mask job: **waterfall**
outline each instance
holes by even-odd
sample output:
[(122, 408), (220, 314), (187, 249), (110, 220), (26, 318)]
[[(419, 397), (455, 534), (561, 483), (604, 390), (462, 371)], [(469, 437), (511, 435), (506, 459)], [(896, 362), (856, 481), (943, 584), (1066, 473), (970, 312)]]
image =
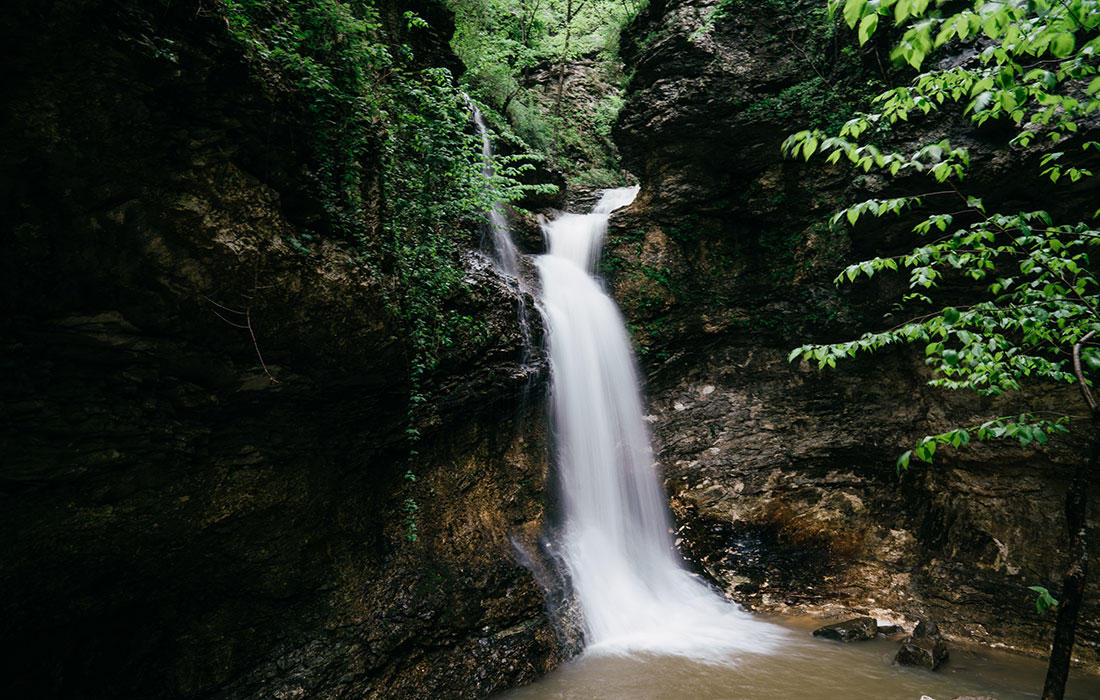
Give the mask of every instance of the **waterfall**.
[(590, 653), (630, 654), (636, 652), (679, 655), (710, 663), (728, 663), (739, 653), (770, 651), (784, 631), (750, 617), (686, 571), (671, 542), (670, 519), (654, 466), (630, 344), (620, 311), (593, 275), (610, 212), (633, 201), (637, 188), (607, 190), (589, 215), (566, 214), (543, 226), (550, 250), (536, 261), (541, 277), (552, 372), (552, 404), (565, 516), (562, 550), (584, 615), (586, 646)]
[[(495, 201), (488, 212), (489, 225), (492, 238), (496, 261), (500, 270), (511, 277), (518, 277), (517, 250), (511, 238), (508, 224), (503, 212), (503, 204)], [(470, 102), (474, 122), (482, 141), (483, 168), (482, 172), (488, 178), (493, 175), (492, 155), (493, 155), (488, 128), (478, 107)]]

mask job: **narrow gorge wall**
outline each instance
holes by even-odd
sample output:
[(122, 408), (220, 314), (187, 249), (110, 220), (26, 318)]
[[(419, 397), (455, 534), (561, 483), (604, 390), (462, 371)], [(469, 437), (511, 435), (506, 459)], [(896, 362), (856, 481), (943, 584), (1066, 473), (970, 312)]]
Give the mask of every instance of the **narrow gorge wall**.
[[(720, 4), (703, 0), (656, 0), (635, 20), (623, 45), (634, 72), (616, 135), (623, 158), (644, 184), (637, 203), (614, 217), (604, 265), (633, 330), (649, 379), (651, 423), (686, 555), (728, 592), (752, 608), (800, 611), (862, 611), (912, 620), (920, 614), (938, 620), (949, 635), (1041, 653), (1052, 639), (1053, 615), (1037, 616), (1029, 584), (1058, 588), (1067, 554), (1063, 502), (1067, 480), (1084, 444), (1076, 434), (1041, 449), (989, 444), (937, 454), (934, 466), (918, 465), (898, 477), (894, 458), (921, 436), (1024, 408), (931, 389), (920, 352), (899, 349), (825, 371), (785, 360), (790, 350), (804, 343), (848, 339), (877, 326), (905, 280), (880, 279), (836, 290), (831, 280), (847, 263), (907, 249), (910, 221), (876, 222), (849, 231), (828, 227), (827, 218), (844, 203), (923, 186), (834, 167), (782, 161), (779, 145), (789, 132), (812, 125), (826, 126), (886, 82), (907, 78), (887, 62), (888, 36), (860, 50), (854, 37), (824, 21), (822, 1), (725, 2), (709, 29), (705, 22)], [(1006, 151), (996, 124), (977, 130), (950, 113), (917, 122), (897, 137), (907, 143), (944, 138), (972, 149), (974, 191), (1014, 207), (1036, 202), (1058, 209), (1081, 210), (1091, 194), (1084, 188), (1059, 189), (1017, 175), (1030, 156)], [(1092, 576), (1075, 651), (1093, 669), (1100, 661), (1100, 587)], [(1061, 411), (1080, 400), (1072, 391), (1043, 388), (1028, 396), (1028, 406)]]
[[(446, 305), (480, 323), (457, 332), (428, 383), (433, 406), (422, 418), (414, 481), (406, 477), (409, 347), (381, 292), (387, 281), (358, 263), (351, 247), (317, 235), (322, 217), (304, 152), (309, 137), (292, 93), (272, 94), (257, 80), (212, 4), (203, 2), (18, 2), (4, 9), (6, 107), (0, 132), (0, 205), (5, 253), (0, 260), (3, 354), (0, 498), (4, 696), (49, 698), (401, 698), (477, 697), (538, 676), (558, 659), (558, 644), (544, 614), (542, 592), (514, 558), (516, 544), (533, 547), (542, 526), (546, 464), (543, 358), (524, 364), (515, 293), (479, 254), (463, 255), (464, 283)], [(438, 65), (455, 66), (442, 38), (428, 34), (415, 49)], [(447, 13), (427, 2), (417, 8), (445, 33)], [(402, 6), (385, 6), (382, 18), (403, 27)], [(459, 230), (473, 248), (479, 233)]]

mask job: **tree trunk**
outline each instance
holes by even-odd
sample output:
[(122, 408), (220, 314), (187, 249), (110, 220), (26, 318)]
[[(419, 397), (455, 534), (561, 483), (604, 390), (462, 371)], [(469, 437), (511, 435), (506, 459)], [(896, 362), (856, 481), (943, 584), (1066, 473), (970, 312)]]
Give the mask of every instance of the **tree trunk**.
[(1079, 462), (1066, 496), (1065, 511), (1069, 535), (1069, 563), (1064, 579), (1057, 617), (1053, 644), (1041, 700), (1062, 700), (1069, 671), (1076, 626), (1085, 588), (1088, 562), (1086, 528), (1087, 486), (1089, 477), (1100, 460), (1100, 417), (1094, 409), (1093, 415), (1091, 443), (1088, 458)]
[(571, 37), (571, 28), (574, 10), (573, 7), (573, 0), (568, 0), (566, 14), (566, 31), (562, 54), (558, 70), (558, 84), (557, 95), (555, 105), (555, 116), (560, 118), (562, 101), (563, 101), (566, 64), (568, 57), (569, 46)]
[[(500, 109), (500, 114), (506, 117), (508, 108), (511, 102), (521, 91), (523, 89), (523, 85), (521, 84), (508, 95)], [(521, 80), (524, 78), (521, 74)]]

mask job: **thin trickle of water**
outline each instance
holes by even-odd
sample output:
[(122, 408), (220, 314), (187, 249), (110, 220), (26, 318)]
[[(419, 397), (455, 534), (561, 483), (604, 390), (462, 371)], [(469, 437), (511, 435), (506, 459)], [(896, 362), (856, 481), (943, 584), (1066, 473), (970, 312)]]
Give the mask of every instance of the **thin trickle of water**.
[[(502, 273), (517, 293), (517, 320), (521, 335), (523, 348), (520, 363), (521, 367), (528, 368), (532, 354), (530, 326), (527, 306), (525, 300), (528, 290), (519, 272), (519, 253), (511, 237), (511, 231), (504, 213), (503, 202), (495, 201), (487, 213), (489, 226), (493, 243), (493, 258), (498, 270)], [(473, 120), (482, 141), (483, 175), (489, 179), (493, 174), (492, 160), (493, 152), (488, 128), (478, 107), (466, 97), (472, 112)]]
[(686, 571), (671, 542), (669, 515), (655, 470), (629, 341), (620, 311), (592, 274), (611, 211), (632, 202), (638, 188), (607, 190), (590, 215), (565, 215), (543, 226), (550, 252), (538, 258), (552, 370), (552, 404), (565, 513), (563, 551), (585, 619), (587, 653), (628, 654), (642, 652), (683, 656), (709, 663), (729, 663), (745, 652), (769, 652), (786, 636), (781, 628), (755, 620)]
[[(512, 277), (518, 277), (518, 253), (510, 235), (510, 230), (503, 209), (503, 202), (493, 202), (488, 214), (489, 226), (493, 241), (495, 260), (501, 271)], [(492, 157), (493, 153), (488, 129), (482, 114), (476, 105), (471, 104), (474, 122), (482, 141), (482, 152), (484, 164), (482, 172), (487, 178), (493, 176)]]

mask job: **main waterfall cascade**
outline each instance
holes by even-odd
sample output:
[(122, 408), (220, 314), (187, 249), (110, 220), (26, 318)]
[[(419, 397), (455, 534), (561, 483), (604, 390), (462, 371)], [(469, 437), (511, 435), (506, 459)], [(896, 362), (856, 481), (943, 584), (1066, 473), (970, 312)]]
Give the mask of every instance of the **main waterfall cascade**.
[(607, 190), (589, 215), (566, 214), (543, 225), (549, 251), (535, 260), (543, 286), (542, 305), (547, 326), (552, 375), (552, 406), (565, 515), (562, 550), (584, 617), (588, 653), (628, 654), (637, 652), (683, 656), (710, 663), (729, 663), (740, 653), (772, 651), (786, 634), (784, 629), (753, 619), (686, 571), (671, 542), (669, 516), (654, 466), (629, 339), (619, 309), (593, 275), (610, 212), (633, 201), (638, 187)]

